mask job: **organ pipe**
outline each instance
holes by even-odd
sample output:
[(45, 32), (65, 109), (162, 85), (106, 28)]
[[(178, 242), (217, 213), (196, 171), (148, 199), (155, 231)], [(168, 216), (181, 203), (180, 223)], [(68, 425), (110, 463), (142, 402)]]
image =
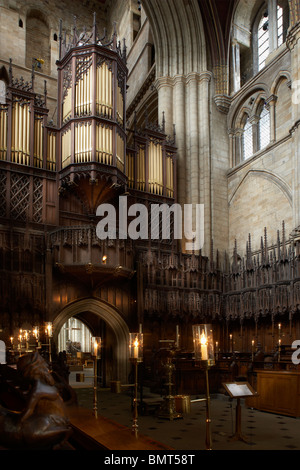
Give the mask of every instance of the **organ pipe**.
[(47, 169), (53, 171), (57, 170), (56, 169), (56, 134), (53, 132), (48, 132), (47, 137)]
[(105, 61), (99, 66), (97, 68), (97, 74), (96, 97), (96, 110), (98, 115), (106, 117), (110, 119), (112, 118), (113, 103), (112, 88), (112, 73)]
[(71, 128), (69, 128), (66, 132), (62, 134), (62, 143), (61, 145), (62, 149), (61, 154), (62, 152), (62, 168), (64, 168), (70, 164), (71, 162)]
[(24, 165), (29, 165), (30, 149), (30, 118), (29, 105), (17, 102), (15, 102), (12, 111), (12, 133), (11, 152), (11, 156), (12, 162)]
[(0, 160), (6, 160), (7, 158), (7, 112), (6, 108), (0, 108)]
[(34, 166), (40, 168), (44, 167), (43, 166), (43, 126), (42, 117), (40, 116), (36, 116), (34, 122)]

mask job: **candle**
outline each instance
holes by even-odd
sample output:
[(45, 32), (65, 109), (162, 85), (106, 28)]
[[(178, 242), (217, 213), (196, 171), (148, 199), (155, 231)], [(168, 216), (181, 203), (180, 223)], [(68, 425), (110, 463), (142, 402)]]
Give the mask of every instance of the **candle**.
[(201, 336), (200, 342), (201, 344), (201, 359), (204, 360), (208, 360), (207, 344), (207, 340), (204, 334), (204, 332)]
[(278, 329), (281, 330), (281, 323), (278, 324)]
[(137, 359), (138, 358), (138, 354), (139, 344), (137, 337), (136, 336), (134, 343), (134, 355), (133, 357)]

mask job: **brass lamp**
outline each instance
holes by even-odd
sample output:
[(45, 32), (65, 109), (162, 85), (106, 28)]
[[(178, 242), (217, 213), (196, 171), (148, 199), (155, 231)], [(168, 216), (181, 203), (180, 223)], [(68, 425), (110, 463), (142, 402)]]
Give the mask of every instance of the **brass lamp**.
[(210, 397), (209, 386), (208, 369), (215, 364), (214, 347), (212, 327), (210, 324), (201, 324), (192, 326), (195, 357), (195, 361), (201, 364), (205, 370), (206, 388), (206, 399), (205, 397), (206, 405), (206, 449), (211, 451), (212, 447), (211, 429), (210, 406)]
[(137, 438), (138, 436), (138, 377), (138, 363), (143, 361), (143, 333), (129, 333), (129, 357), (134, 366), (134, 392), (133, 413), (133, 417), (132, 432)]
[(94, 415), (97, 419), (98, 414), (97, 405), (97, 368), (97, 360), (102, 358), (101, 357), (101, 337), (92, 337), (91, 340), (91, 354), (93, 358), (94, 362), (94, 405), (93, 409)]

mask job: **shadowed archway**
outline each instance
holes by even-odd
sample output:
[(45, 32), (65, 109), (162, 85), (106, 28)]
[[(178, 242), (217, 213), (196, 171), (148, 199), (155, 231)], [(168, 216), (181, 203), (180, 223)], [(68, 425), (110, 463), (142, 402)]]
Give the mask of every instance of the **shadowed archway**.
[(74, 302), (66, 306), (55, 319), (53, 323), (54, 339), (57, 343), (57, 337), (60, 330), (68, 318), (81, 314), (87, 311), (96, 315), (108, 324), (114, 333), (116, 338), (115, 352), (116, 362), (116, 371), (117, 375), (116, 379), (124, 383), (127, 383), (129, 370), (129, 350), (128, 346), (129, 334), (129, 328), (119, 312), (113, 307), (102, 300), (91, 298), (86, 298)]

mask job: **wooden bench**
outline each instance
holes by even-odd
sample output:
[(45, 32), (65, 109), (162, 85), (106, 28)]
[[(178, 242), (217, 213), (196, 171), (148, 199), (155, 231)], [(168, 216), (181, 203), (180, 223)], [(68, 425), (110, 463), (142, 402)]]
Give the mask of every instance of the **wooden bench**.
[(132, 433), (130, 428), (119, 424), (102, 416), (95, 417), (92, 411), (79, 407), (74, 407), (69, 409), (68, 414), (73, 433), (70, 439), (71, 444), (76, 448), (84, 450), (171, 450), (175, 450), (146, 436), (140, 435), (136, 438)]

